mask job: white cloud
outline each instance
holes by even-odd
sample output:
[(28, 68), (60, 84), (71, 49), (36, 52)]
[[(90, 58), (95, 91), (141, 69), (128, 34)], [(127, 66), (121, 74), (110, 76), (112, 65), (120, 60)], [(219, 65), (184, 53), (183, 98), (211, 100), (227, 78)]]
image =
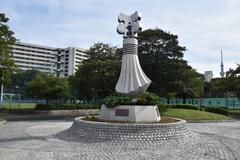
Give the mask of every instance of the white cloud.
[(102, 42), (109, 43), (114, 45), (121, 46), (122, 38), (116, 33), (117, 17), (120, 12), (130, 14), (136, 10), (140, 11), (143, 15), (142, 21), (144, 29), (158, 27), (178, 35), (180, 44), (187, 47), (188, 51), (186, 52), (185, 57), (194, 68), (203, 73), (206, 70), (213, 70), (215, 76), (219, 76), (220, 66), (220, 50), (224, 50), (224, 60), (226, 69), (236, 67), (235, 63), (240, 63), (240, 58), (239, 54), (240, 48), (240, 30), (238, 29), (240, 25), (240, 0), (182, 0), (161, 0), (157, 1), (151, 0), (125, 0), (119, 1), (97, 0), (90, 0), (86, 1), (82, 0), (40, 0), (42, 1), (34, 0), (29, 1), (27, 0), (9, 1), (5, 0), (0, 2), (0, 10), (7, 14), (11, 18), (10, 27), (15, 31), (16, 35), (20, 40), (32, 43), (37, 43), (59, 47), (75, 46), (87, 48), (95, 42)]

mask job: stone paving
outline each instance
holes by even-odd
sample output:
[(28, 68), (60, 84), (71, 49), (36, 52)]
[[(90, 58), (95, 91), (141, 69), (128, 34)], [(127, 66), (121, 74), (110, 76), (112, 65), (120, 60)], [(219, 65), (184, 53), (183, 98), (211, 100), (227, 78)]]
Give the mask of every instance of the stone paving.
[(7, 124), (0, 125), (0, 160), (79, 160), (87, 159), (92, 160), (111, 160), (115, 159), (132, 160), (158, 159), (169, 160), (230, 160), (240, 160), (240, 121), (234, 122), (208, 123), (190, 123), (186, 125), (198, 136), (194, 139), (190, 139), (183, 143), (179, 143), (172, 141), (165, 145), (165, 143), (157, 142), (146, 143), (136, 142), (123, 142), (119, 143), (108, 141), (110, 142), (86, 143), (72, 140), (62, 139), (57, 136), (58, 134), (67, 129), (72, 125), (72, 121), (66, 120), (47, 120), (43, 121), (29, 121), (7, 122)]

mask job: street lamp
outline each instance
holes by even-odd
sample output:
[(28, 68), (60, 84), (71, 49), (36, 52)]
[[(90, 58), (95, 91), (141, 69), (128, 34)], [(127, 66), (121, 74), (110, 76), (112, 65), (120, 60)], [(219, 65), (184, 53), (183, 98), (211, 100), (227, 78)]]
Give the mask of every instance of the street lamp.
[[(3, 102), (3, 75), (1, 73), (1, 90), (0, 103), (2, 106)], [(0, 69), (3, 69), (4, 68), (1, 64), (0, 67)], [(2, 73), (3, 73), (3, 72), (2, 71)]]
[(235, 107), (234, 94), (232, 92), (230, 96), (232, 97), (232, 107), (234, 110)]

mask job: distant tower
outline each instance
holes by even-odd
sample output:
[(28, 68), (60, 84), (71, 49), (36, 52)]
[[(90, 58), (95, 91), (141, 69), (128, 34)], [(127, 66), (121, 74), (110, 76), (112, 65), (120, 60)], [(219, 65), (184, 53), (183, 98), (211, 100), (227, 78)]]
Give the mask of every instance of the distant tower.
[(221, 70), (220, 74), (221, 78), (224, 78), (224, 67), (223, 62), (222, 49), (221, 52), (221, 63), (220, 68), (221, 66)]

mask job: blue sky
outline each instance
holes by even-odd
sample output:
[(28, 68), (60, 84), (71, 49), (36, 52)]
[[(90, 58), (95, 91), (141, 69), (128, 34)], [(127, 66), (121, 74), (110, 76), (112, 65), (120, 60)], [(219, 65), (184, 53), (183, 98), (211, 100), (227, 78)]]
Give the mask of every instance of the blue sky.
[(106, 0), (16, 0), (0, 0), (0, 12), (6, 13), (10, 20), (9, 24), (11, 29), (15, 32), (15, 36), (23, 42), (33, 43), (57, 47), (63, 47), (74, 46), (82, 48), (89, 48), (93, 43), (100, 42), (108, 43), (115, 46), (121, 47), (122, 43), (122, 37), (116, 33), (117, 21), (117, 16), (122, 12), (126, 14), (131, 14), (137, 10), (142, 14), (142, 18), (141, 22), (144, 29), (153, 28), (157, 27), (170, 32), (179, 36), (179, 41), (181, 45), (186, 46), (187, 50), (184, 57), (194, 69), (202, 73), (207, 70), (212, 70), (215, 77), (219, 77), (220, 67), (220, 51), (223, 50), (224, 58), (225, 70), (236, 67), (236, 63), (240, 63), (240, 0), (122, 0), (120, 1)]

